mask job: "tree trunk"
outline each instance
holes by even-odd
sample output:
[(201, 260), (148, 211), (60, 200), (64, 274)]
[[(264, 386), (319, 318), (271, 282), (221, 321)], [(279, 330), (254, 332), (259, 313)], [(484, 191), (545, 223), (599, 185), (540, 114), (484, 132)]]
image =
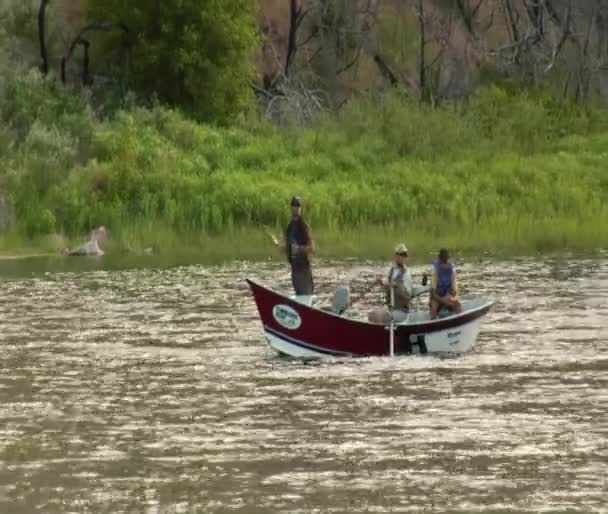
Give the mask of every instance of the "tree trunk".
[(512, 6), (510, 0), (504, 0), (504, 7), (507, 19), (509, 29), (510, 29), (512, 40), (513, 43), (517, 43), (520, 39), (520, 38)]
[(49, 70), (48, 57), (46, 45), (45, 28), (45, 12), (50, 0), (42, 0), (39, 7), (38, 18), (38, 27), (39, 37), (40, 53), (42, 61), (41, 66), (41, 72), (45, 75), (47, 75)]
[(429, 89), (427, 83), (427, 76), (426, 55), (425, 48), (427, 43), (426, 36), (426, 23), (424, 13), (423, 0), (418, 0), (418, 17), (420, 36), (419, 67), (419, 83), (421, 98), (424, 101), (429, 100)]
[(90, 42), (87, 40), (83, 40), (82, 44), (83, 46), (83, 64), (82, 73), (81, 77), (83, 85), (88, 86), (92, 85), (92, 79), (90, 75), (89, 69), (90, 59), (89, 54)]
[(288, 38), (288, 45), (285, 66), (285, 75), (289, 77), (296, 51), (297, 41), (298, 24), (299, 10), (297, 0), (290, 0), (290, 24)]
[(85, 33), (93, 31), (108, 31), (116, 29), (120, 29), (123, 34), (123, 47), (126, 51), (126, 55), (128, 60), (128, 38), (129, 31), (127, 26), (121, 22), (117, 23), (110, 22), (108, 23), (96, 23), (85, 26), (77, 35), (70, 45), (66, 55), (63, 56), (61, 62), (61, 79), (64, 84), (67, 80), (66, 71), (67, 64), (71, 58), (73, 53), (78, 46), (83, 46), (83, 65), (81, 74), (81, 78), (83, 85), (91, 85), (93, 81), (90, 71), (90, 41), (84, 38)]

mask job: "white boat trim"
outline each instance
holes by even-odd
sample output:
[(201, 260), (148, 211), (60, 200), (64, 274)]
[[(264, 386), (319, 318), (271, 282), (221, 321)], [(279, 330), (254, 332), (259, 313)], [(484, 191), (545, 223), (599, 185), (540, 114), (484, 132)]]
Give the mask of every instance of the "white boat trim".
[(300, 358), (304, 357), (309, 358), (320, 358), (333, 356), (338, 354), (324, 350), (319, 349), (319, 351), (314, 347), (305, 343), (289, 339), (270, 329), (265, 327), (265, 335), (268, 342), (271, 347), (280, 353), (292, 357)]

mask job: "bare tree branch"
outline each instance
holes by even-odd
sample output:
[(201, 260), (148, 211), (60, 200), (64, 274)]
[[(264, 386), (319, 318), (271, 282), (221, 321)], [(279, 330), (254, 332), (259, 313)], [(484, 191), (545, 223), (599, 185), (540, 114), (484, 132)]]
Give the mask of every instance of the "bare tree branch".
[(479, 0), (476, 6), (471, 9), (471, 18), (474, 19), (475, 19), (480, 8), (484, 1), (485, 0)]
[(321, 45), (319, 45), (313, 53), (307, 60), (307, 64), (309, 64), (313, 62), (323, 50), (323, 46)]
[(483, 26), (483, 28), (481, 28), (480, 32), (484, 33), (486, 32), (493, 26), (494, 22), (495, 11), (493, 8), (488, 18), (488, 20)]
[(511, 0), (503, 0), (503, 5), (506, 15), (509, 27), (511, 31), (512, 42), (516, 42), (520, 40), (519, 33), (517, 26), (517, 20), (514, 14), (514, 12), (511, 4)]
[(303, 12), (301, 7), (300, 7), (297, 12), (296, 27), (296, 29), (298, 29), (305, 18), (311, 11), (311, 8), (307, 9)]
[[(562, 26), (562, 23), (558, 14), (553, 5), (551, 0), (544, 0), (544, 5), (550, 17), (554, 22), (557, 26)], [(569, 2), (568, 10), (569, 9), (570, 11), (571, 6), (571, 2)]]
[(317, 31), (316, 30), (312, 30), (308, 37), (303, 41), (297, 43), (296, 48), (300, 48), (304, 46), (314, 39), (317, 35)]
[(572, 1), (570, 0), (568, 4), (568, 8), (565, 21), (562, 30), (561, 36), (556, 46), (554, 47), (550, 64), (544, 69), (545, 73), (549, 71), (553, 68), (555, 62), (560, 53), (563, 46), (570, 35), (571, 31), (570, 26), (571, 26), (572, 6)]
[(543, 37), (544, 32), (543, 21), (543, 16), (544, 8), (542, 0), (525, 0), (525, 6), (529, 21), (534, 29), (535, 34), (539, 37), (539, 39)]
[(471, 36), (476, 37), (476, 33), (474, 27), (476, 18), (480, 8), (485, 0), (478, 0), (477, 4), (473, 7), (469, 7), (467, 0), (455, 0), (456, 5), (457, 9), (461, 16), (467, 30)]
[(376, 63), (380, 71), (389, 81), (393, 86), (400, 83), (399, 79), (395, 73), (379, 54), (375, 54), (373, 57), (374, 62)]
[(351, 68), (358, 61), (361, 54), (361, 47), (358, 47), (354, 56), (349, 63), (346, 64), (337, 70), (337, 74), (339, 75)]
[(106, 23), (94, 23), (87, 25), (81, 29), (70, 45), (68, 51), (61, 61), (61, 79), (64, 84), (66, 81), (66, 66), (77, 46), (83, 46), (84, 54), (84, 58), (82, 76), (82, 81), (85, 85), (90, 84), (91, 80), (89, 69), (89, 52), (90, 42), (83, 37), (86, 33), (94, 31), (110, 31), (117, 28), (122, 30), (125, 40), (124, 45), (126, 48), (126, 37), (130, 31), (124, 23), (116, 23), (108, 22)]
[(249, 83), (250, 88), (253, 90), (256, 95), (269, 99), (272, 98), (273, 95), (268, 89), (260, 87), (253, 82), (251, 80)]

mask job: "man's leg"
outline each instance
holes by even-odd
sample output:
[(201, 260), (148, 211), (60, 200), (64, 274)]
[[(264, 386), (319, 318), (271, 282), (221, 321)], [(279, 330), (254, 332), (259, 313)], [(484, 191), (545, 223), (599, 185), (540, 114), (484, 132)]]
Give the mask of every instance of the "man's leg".
[(430, 303), (430, 318), (435, 320), (438, 316), (438, 314), (440, 306), (439, 302), (435, 299), (432, 299)]
[(314, 295), (314, 285), (313, 281), (311, 268), (306, 268), (304, 269), (292, 270), (291, 276), (292, 278), (292, 284), (296, 295)]
[(449, 299), (451, 304), (451, 310), (456, 314), (460, 314), (463, 310), (462, 304), (460, 301), (457, 297), (453, 297)]
[[(399, 310), (393, 310), (392, 313), (392, 318), (395, 323), (399, 323), (404, 321), (407, 320), (409, 313), (405, 311)], [(389, 322), (390, 324), (390, 320), (389, 318)]]
[(377, 308), (371, 311), (368, 315), (368, 320), (370, 323), (386, 325), (386, 324), (390, 323), (390, 316), (391, 318), (390, 311), (385, 307), (380, 307), (382, 308)]
[(439, 299), (439, 308), (443, 307), (449, 310), (451, 313), (456, 314), (462, 312), (462, 306), (458, 298), (453, 297), (449, 294)]

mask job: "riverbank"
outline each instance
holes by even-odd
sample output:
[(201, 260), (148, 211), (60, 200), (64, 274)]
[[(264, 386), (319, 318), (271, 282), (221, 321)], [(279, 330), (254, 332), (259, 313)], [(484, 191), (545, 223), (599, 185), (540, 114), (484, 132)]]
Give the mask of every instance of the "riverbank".
[[(405, 242), (410, 250), (410, 262), (420, 264), (432, 261), (440, 247), (448, 247), (456, 258), (497, 258), (570, 253), (580, 255), (598, 254), (608, 249), (608, 233), (605, 226), (596, 219), (567, 219), (553, 218), (539, 219), (526, 217), (521, 219), (498, 219), (483, 226), (467, 227), (456, 224), (425, 228), (424, 223), (413, 222), (406, 226), (367, 226), (334, 230), (312, 228), (317, 247), (316, 257), (322, 259), (350, 259), (389, 260), (396, 242)], [(128, 227), (112, 233), (112, 239), (107, 249), (107, 256), (130, 257), (153, 255), (182, 262), (218, 264), (235, 260), (258, 261), (283, 261), (283, 256), (273, 245), (266, 229), (254, 226), (231, 229), (220, 235), (188, 234), (179, 235), (167, 228), (140, 225)], [(61, 257), (62, 248), (78, 246), (82, 241), (57, 235), (27, 239), (15, 234), (0, 236), (0, 259), (36, 257)], [(272, 228), (272, 233), (280, 234), (282, 228)]]
[(518, 93), (494, 87), (484, 89), (466, 102), (431, 108), (397, 94), (355, 102), (338, 115), (318, 120), (314, 127), (276, 126), (258, 118), (242, 119), (238, 127), (219, 127), (197, 124), (177, 112), (161, 108), (135, 108), (102, 118), (91, 109), (85, 98), (32, 74), (16, 79), (0, 99), (3, 126), (0, 130), (0, 182), (11, 205), (13, 224), (0, 238), (0, 254), (60, 253), (63, 248), (79, 246), (90, 229), (103, 224), (112, 232), (112, 253), (188, 254), (207, 261), (231, 259), (266, 259), (275, 254), (263, 225), (279, 230), (287, 222), (289, 198), (296, 193), (304, 198), (306, 216), (312, 224), (321, 257), (386, 258), (396, 241), (405, 241), (416, 255), (433, 253), (442, 245), (467, 254), (528, 254), (543, 251), (590, 251), (608, 247), (608, 173), (608, 117), (605, 110), (564, 103), (541, 93)]

